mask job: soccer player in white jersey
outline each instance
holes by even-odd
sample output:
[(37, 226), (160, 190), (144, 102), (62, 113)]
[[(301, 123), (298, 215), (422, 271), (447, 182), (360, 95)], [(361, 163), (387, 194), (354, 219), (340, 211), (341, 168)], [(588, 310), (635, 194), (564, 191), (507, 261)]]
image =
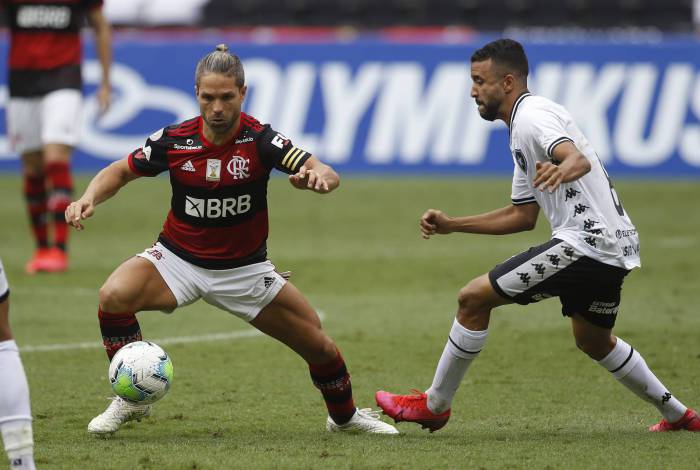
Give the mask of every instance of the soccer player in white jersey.
[(9, 285), (0, 259), (0, 385), (0, 432), (9, 461), (11, 470), (28, 469), (34, 469), (32, 421), (30, 408), (29, 391), (27, 381), (20, 357), (18, 348), (13, 338), (9, 323)]
[(417, 422), (432, 432), (443, 427), (449, 419), (452, 400), (467, 369), (485, 345), (491, 310), (501, 305), (515, 303), (524, 305), (552, 297), (560, 297), (563, 315), (570, 317), (577, 346), (609, 372), (627, 388), (659, 410), (664, 419), (648, 429), (655, 432), (681, 430), (700, 431), (700, 419), (695, 411), (683, 405), (653, 374), (638, 351), (612, 333), (618, 311), (623, 280), (630, 270), (640, 266), (638, 236), (593, 148), (564, 108), (545, 98), (533, 95), (527, 90), (528, 61), (522, 46), (514, 40), (499, 39), (476, 51), (471, 58), (472, 95), (482, 117), (490, 121), (501, 119), (508, 125), (514, 166), (511, 205), (491, 212), (472, 216), (451, 217), (439, 210), (428, 209), (419, 220), (423, 238), (455, 232), (490, 234), (508, 234), (533, 229), (541, 208), (552, 226), (552, 240), (505, 260), (489, 272), (473, 280), (459, 291), (458, 311), (430, 388), (424, 393), (398, 396), (381, 390), (376, 393), (376, 401), (386, 414), (398, 421)]

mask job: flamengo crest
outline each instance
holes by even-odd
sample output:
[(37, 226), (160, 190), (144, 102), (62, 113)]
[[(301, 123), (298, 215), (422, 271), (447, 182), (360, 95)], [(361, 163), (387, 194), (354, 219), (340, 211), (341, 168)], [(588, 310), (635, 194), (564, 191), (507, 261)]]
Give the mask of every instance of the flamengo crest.
[(234, 155), (227, 165), (227, 170), (232, 176), (234, 180), (245, 179), (249, 178), (250, 174), (249, 165), (249, 159), (236, 155)]

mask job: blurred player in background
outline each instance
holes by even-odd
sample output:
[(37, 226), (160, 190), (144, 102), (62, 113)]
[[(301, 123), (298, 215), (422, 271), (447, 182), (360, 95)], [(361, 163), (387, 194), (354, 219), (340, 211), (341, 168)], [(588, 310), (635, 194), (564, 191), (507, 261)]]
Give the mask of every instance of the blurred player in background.
[[(82, 57), (80, 31), (86, 16), (95, 31), (97, 53), (102, 67), (102, 81), (97, 93), (100, 110), (105, 111), (110, 101), (109, 69), (111, 61), (111, 30), (102, 13), (102, 0), (1, 0), (11, 32), (11, 45), (9, 53), (9, 88), (10, 98), (7, 110), (7, 126), (12, 146), (21, 156), (23, 166), (24, 188), (33, 234), (37, 248), (25, 268), (27, 273), (64, 271), (68, 268), (67, 245), (68, 231), (64, 216), (65, 209), (72, 198), (73, 185), (70, 170), (71, 151), (79, 140), (80, 114), (82, 99), (81, 61)], [(49, 239), (48, 226), (53, 226), (53, 239)]]
[[(99, 321), (105, 347), (110, 359), (125, 344), (142, 339), (135, 313), (145, 310), (160, 310), (168, 312), (201, 299), (246, 321), (261, 331), (283, 342), (307, 361), (313, 383), (321, 392), (328, 409), (327, 430), (338, 431), (397, 434), (395, 427), (378, 420), (378, 412), (357, 409), (354, 404), (350, 379), (343, 359), (335, 344), (323, 331), (317, 314), (297, 288), (280, 275), (267, 257), (266, 242), (268, 232), (267, 183), (273, 167), (288, 174), (293, 187), (326, 194), (339, 186), (339, 178), (335, 171), (304, 150), (293, 145), (288, 138), (240, 111), (246, 92), (243, 67), (238, 57), (229, 53), (224, 44), (200, 60), (195, 73), (195, 91), (202, 115), (162, 129), (150, 136), (143, 147), (109, 166), (96, 175), (81, 198), (67, 207), (65, 219), (80, 231), (83, 219), (92, 215), (97, 205), (111, 197), (124, 185), (141, 176), (153, 176), (168, 170), (172, 187), (171, 209), (156, 244), (118, 267), (100, 290)], [(150, 414), (150, 405), (135, 405), (115, 397), (105, 412), (93, 419), (88, 426), (89, 433), (102, 434), (115, 432), (124, 422)]]
[(19, 354), (18, 348), (13, 338), (9, 323), (9, 288), (6, 275), (0, 259), (0, 428), (5, 450), (12, 470), (25, 469), (34, 469), (32, 422), (28, 384)]
[(455, 232), (490, 234), (505, 234), (534, 229), (541, 207), (551, 225), (553, 234), (550, 241), (509, 258), (489, 272), (471, 281), (459, 293), (459, 308), (431, 386), (426, 392), (402, 396), (380, 391), (375, 394), (378, 405), (397, 421), (411, 421), (435, 431), (447, 424), (454, 395), (467, 369), (485, 345), (491, 309), (509, 303), (528, 304), (552, 297), (560, 297), (563, 315), (570, 317), (577, 346), (635, 394), (657, 407), (664, 419), (648, 429), (652, 431), (700, 430), (700, 417), (671, 394), (650, 370), (639, 352), (612, 333), (619, 307), (623, 280), (630, 270), (640, 266), (638, 234), (623, 207), (597, 154), (564, 108), (545, 98), (530, 94), (527, 88), (528, 62), (522, 46), (514, 40), (503, 39), (488, 44), (473, 54), (471, 59), (472, 95), (482, 117), (490, 121), (501, 119), (509, 126), (510, 148), (515, 163), (512, 190), (512, 205), (476, 216), (452, 217), (432, 208), (421, 217), (420, 226), (423, 238)]

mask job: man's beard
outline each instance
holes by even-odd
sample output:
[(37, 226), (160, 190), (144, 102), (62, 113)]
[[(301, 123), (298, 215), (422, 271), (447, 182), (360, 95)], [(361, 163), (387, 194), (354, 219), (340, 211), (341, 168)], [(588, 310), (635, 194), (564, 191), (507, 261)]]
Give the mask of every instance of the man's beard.
[(212, 121), (204, 117), (205, 121), (211, 130), (218, 134), (226, 133), (228, 131), (233, 127), (236, 118), (231, 118), (230, 120), (226, 120)]
[(483, 112), (479, 109), (480, 116), (484, 119), (488, 121), (492, 121), (496, 120), (498, 111), (498, 105), (492, 104), (490, 105), (482, 102)]

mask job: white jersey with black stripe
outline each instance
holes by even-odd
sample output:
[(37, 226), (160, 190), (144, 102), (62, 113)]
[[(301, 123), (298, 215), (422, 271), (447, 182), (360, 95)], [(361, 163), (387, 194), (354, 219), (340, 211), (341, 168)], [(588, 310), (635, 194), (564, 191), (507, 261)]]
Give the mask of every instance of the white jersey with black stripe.
[[(510, 122), (510, 148), (515, 164), (511, 196), (513, 204), (538, 203), (551, 225), (553, 238), (561, 239), (569, 243), (589, 257), (607, 264), (629, 269), (640, 266), (639, 243), (637, 231), (620, 202), (605, 169), (592, 146), (575, 123), (566, 109), (546, 98), (524, 93), (515, 102)], [(551, 161), (553, 148), (565, 141), (571, 141), (590, 162), (591, 171), (576, 181), (563, 184), (553, 193), (538, 190), (533, 184), (536, 172), (535, 163)]]

